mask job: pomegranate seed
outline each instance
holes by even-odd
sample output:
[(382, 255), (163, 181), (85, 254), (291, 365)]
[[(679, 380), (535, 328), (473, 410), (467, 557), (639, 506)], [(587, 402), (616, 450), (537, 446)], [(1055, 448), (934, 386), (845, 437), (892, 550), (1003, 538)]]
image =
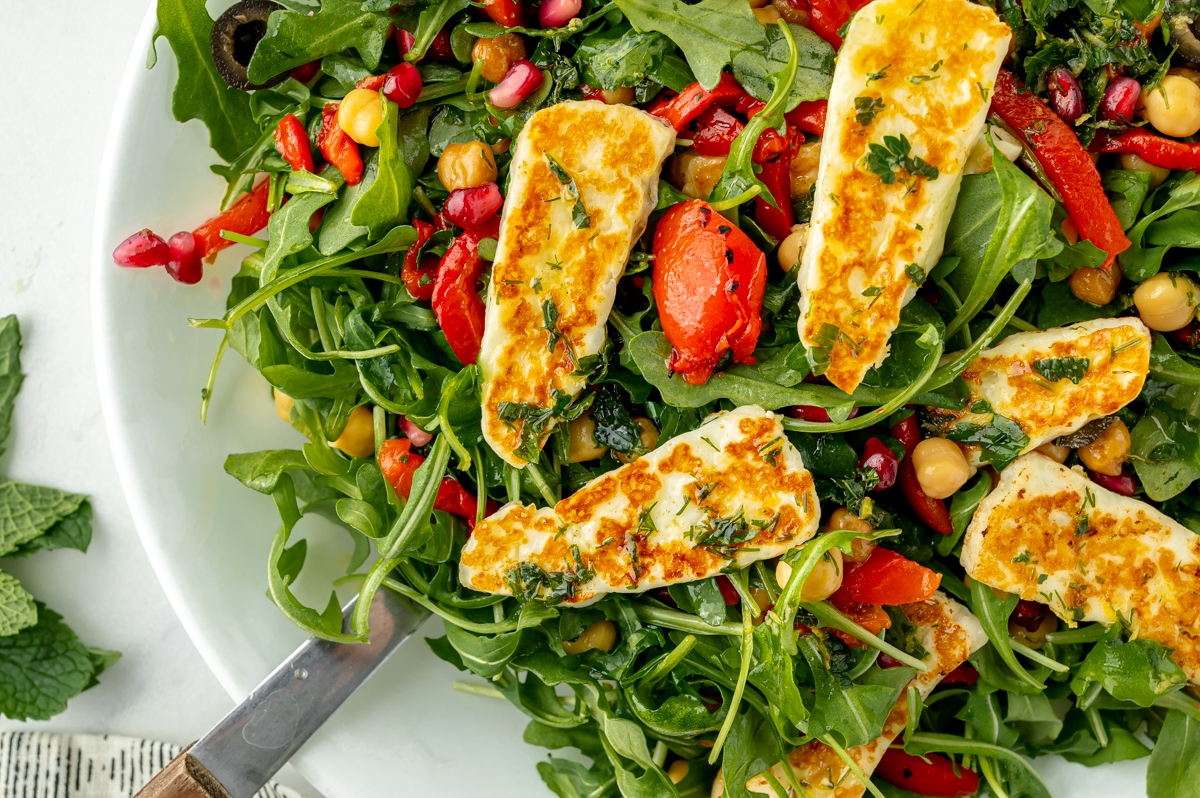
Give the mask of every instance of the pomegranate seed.
[(484, 223), (498, 211), (504, 202), (497, 183), (488, 183), (481, 186), (454, 190), (450, 194), (445, 203), (443, 211), (447, 219), (455, 225), (465, 229), (473, 229)]
[(542, 28), (556, 28), (565, 26), (570, 20), (578, 16), (582, 8), (582, 0), (544, 0), (539, 8), (539, 22)]
[(401, 63), (388, 72), (382, 86), (382, 94), (401, 108), (409, 108), (416, 102), (421, 92), (423, 83), (421, 75), (417, 67), (410, 63)]
[(301, 83), (307, 84), (317, 73), (320, 68), (321, 63), (319, 59), (293, 69), (290, 74), (291, 77)]
[(166, 265), (171, 257), (171, 252), (164, 240), (147, 228), (132, 235), (119, 244), (113, 253), (113, 258), (116, 264), (123, 267), (143, 268)]
[[(795, 418), (806, 421), (815, 422), (830, 422), (831, 420), (827, 411), (823, 408), (816, 406), (795, 406), (790, 408), (789, 413)], [(848, 418), (853, 418), (859, 413), (859, 408), (855, 407), (851, 411)]]
[(1200, 348), (1200, 326), (1195, 321), (1188, 325), (1172, 333), (1172, 337), (1179, 343), (1190, 348)]
[(1137, 481), (1127, 467), (1120, 475), (1115, 477), (1102, 474), (1089, 470), (1089, 475), (1092, 480), (1102, 487), (1124, 496), (1131, 497), (1136, 493), (1138, 486)]
[(878, 482), (873, 490), (878, 491), (889, 488), (895, 484), (899, 466), (899, 460), (889, 447), (878, 438), (872, 437), (866, 443), (861, 457), (858, 462), (858, 468), (870, 468), (875, 470), (878, 476)]
[(430, 433), (426, 432), (402, 415), (399, 418), (399, 428), (412, 443), (412, 445), (419, 447), (424, 446), (431, 442), (434, 436)]
[(904, 663), (883, 652), (882, 651), (876, 661), (879, 668), (884, 669), (899, 667), (906, 667)]
[(978, 681), (979, 675), (977, 671), (972, 667), (964, 663), (948, 674), (942, 679), (941, 684), (962, 683), (969, 685), (973, 685)]
[(452, 61), (456, 60), (452, 49), (450, 38), (449, 27), (444, 27), (434, 38), (427, 53), (432, 56), (434, 60), (441, 61)]
[(1012, 621), (1028, 631), (1035, 632), (1041, 624), (1048, 610), (1046, 605), (1021, 599), (1011, 617)]
[(740, 597), (736, 589), (726, 575), (720, 575), (716, 577), (717, 584), (724, 602), (728, 606), (733, 606), (740, 603)]
[(1067, 123), (1072, 124), (1084, 113), (1085, 107), (1083, 93), (1076, 78), (1069, 69), (1060, 66), (1051, 72), (1048, 79), (1051, 101), (1051, 105), (1056, 114)]
[(396, 40), (399, 51), (402, 56), (408, 53), (412, 48), (415, 43), (415, 36), (410, 32), (399, 28), (396, 32)]
[(177, 281), (189, 285), (198, 283), (203, 275), (203, 268), (201, 255), (194, 234), (185, 231), (174, 234), (167, 242), (170, 252), (170, 260), (166, 265), (166, 270), (171, 277)]
[(1098, 108), (1098, 113), (1101, 118), (1106, 121), (1128, 124), (1132, 121), (1141, 90), (1139, 82), (1132, 78), (1126, 77), (1119, 77), (1111, 82), (1104, 93)]
[(540, 70), (528, 60), (518, 60), (511, 67), (500, 83), (490, 90), (488, 98), (492, 105), (498, 108), (507, 109), (515, 107), (543, 86), (544, 78)]

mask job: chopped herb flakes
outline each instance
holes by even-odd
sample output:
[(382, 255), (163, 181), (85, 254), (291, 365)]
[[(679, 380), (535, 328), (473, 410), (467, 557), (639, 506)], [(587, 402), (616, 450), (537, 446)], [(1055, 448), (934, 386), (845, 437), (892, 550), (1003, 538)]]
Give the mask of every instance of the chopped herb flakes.
[(574, 200), (572, 212), (573, 223), (577, 229), (589, 228), (591, 224), (590, 218), (584, 205), (578, 188), (574, 180), (558, 160), (547, 151), (545, 155), (549, 169), (565, 188), (564, 198)]
[(911, 144), (905, 135), (897, 136), (885, 136), (883, 145), (876, 143), (869, 144), (869, 152), (866, 157), (866, 163), (868, 170), (875, 174), (885, 184), (890, 185), (896, 183), (896, 170), (901, 170), (913, 177), (922, 177), (932, 180), (938, 178), (938, 169), (920, 158), (911, 155)]
[(1051, 382), (1068, 379), (1075, 384), (1079, 384), (1085, 377), (1091, 364), (1088, 357), (1063, 357), (1037, 360), (1032, 363), (1033, 370), (1042, 377)]
[(855, 120), (861, 126), (865, 127), (870, 125), (873, 121), (876, 115), (884, 108), (884, 104), (881, 98), (875, 98), (864, 96), (858, 96), (854, 102), (856, 113)]

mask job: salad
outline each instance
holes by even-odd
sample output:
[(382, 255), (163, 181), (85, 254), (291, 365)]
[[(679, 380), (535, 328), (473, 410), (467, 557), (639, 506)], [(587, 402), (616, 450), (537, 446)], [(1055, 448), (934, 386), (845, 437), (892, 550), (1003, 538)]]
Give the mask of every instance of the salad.
[[(511, 703), (529, 717), (525, 740), (554, 751), (537, 767), (555, 795), (580, 796), (1050, 796), (1031, 759), (1051, 753), (1090, 767), (1147, 757), (1149, 798), (1193, 795), (1200, 760), (1200, 29), (1193, 3), (1178, 0), (241, 0), (214, 21), (201, 0), (158, 0), (158, 35), (167, 38), (180, 66), (172, 109), (180, 121), (199, 119), (229, 184), (216, 217), (165, 239), (146, 229), (120, 243), (113, 260), (125, 267), (161, 267), (182, 284), (197, 284), (225, 248), (238, 243), (244, 257), (209, 280), (230, 280), (226, 314), (191, 325), (220, 334), (200, 413), (212, 402), (218, 367), (230, 348), (258, 369), (282, 420), (297, 431), (297, 448), (231, 455), (225, 471), (275, 501), (281, 520), (266, 564), (268, 593), (280, 611), (311, 635), (345, 643), (369, 636), (365, 611), (344, 631), (335, 586), (359, 590), (359, 608), (380, 589), (440, 616), (447, 633), (427, 642), (434, 655), (460, 670), (458, 689)], [(307, 607), (291, 591), (307, 557), (293, 526), (306, 514), (322, 515), (348, 534), (353, 555), (345, 577), (332, 586), (326, 606)]]

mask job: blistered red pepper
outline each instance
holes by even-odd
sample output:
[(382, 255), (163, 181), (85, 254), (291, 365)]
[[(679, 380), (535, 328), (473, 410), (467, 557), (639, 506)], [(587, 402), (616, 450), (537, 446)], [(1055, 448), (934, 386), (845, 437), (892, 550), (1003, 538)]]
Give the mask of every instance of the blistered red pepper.
[(902, 493), (916, 514), (931, 528), (943, 535), (951, 535), (954, 530), (949, 514), (943, 500), (930, 498), (920, 486), (912, 460), (912, 453), (920, 439), (919, 425), (914, 413), (891, 429), (891, 434), (905, 446), (906, 456), (900, 464), (897, 481)]
[(928, 600), (940, 585), (941, 575), (892, 551), (877, 547), (864, 562), (859, 563), (849, 562), (845, 564), (843, 581), (837, 592), (841, 600), (878, 606), (908, 604)]
[(1107, 253), (1106, 268), (1114, 261), (1117, 255), (1129, 248), (1130, 244), (1104, 191), (1098, 170), (1072, 130), (1046, 103), (1020, 84), (1010, 72), (1002, 68), (996, 78), (991, 107), (1030, 147), (1058, 192), (1079, 235)]
[[(386, 440), (379, 450), (378, 459), (381, 471), (398, 496), (407, 500), (411, 492), (414, 474), (426, 458), (410, 451), (412, 442), (404, 438)], [(464, 518), (472, 529), (475, 525), (478, 507), (477, 497), (464, 489), (458, 481), (446, 475), (441, 481), (434, 503), (434, 509), (454, 514)], [(498, 509), (499, 505), (489, 498), (485, 511), (489, 514)]]
[(823, 136), (828, 104), (827, 100), (801, 102), (793, 109), (785, 113), (785, 119), (790, 127), (818, 136)]
[(769, 190), (778, 207), (773, 206), (760, 196), (755, 198), (755, 219), (760, 227), (769, 235), (780, 241), (790, 234), (794, 219), (794, 213), (791, 203), (791, 185), (790, 178), (791, 154), (790, 150), (785, 152), (774, 161), (763, 163), (758, 178)]
[(469, 365), (476, 363), (483, 336), (485, 308), (477, 293), (476, 284), (485, 263), (478, 253), (479, 242), (486, 238), (498, 238), (500, 220), (496, 215), (476, 229), (465, 231), (456, 238), (441, 261), (431, 298), (434, 312), (451, 348), (462, 363)]
[(703, 89), (698, 82), (690, 85), (673, 97), (656, 100), (648, 109), (649, 113), (664, 119), (680, 134), (697, 117), (714, 104), (724, 106), (733, 105), (745, 93), (735, 79), (729, 73), (722, 73), (719, 83), (710, 90)]
[(278, 123), (274, 136), (276, 149), (294, 171), (314, 172), (314, 162), (307, 132), (302, 124), (294, 114), (289, 113)]
[(692, 384), (704, 384), (720, 361), (731, 353), (733, 363), (751, 363), (762, 324), (761, 310), (766, 280), (765, 256), (746, 235), (702, 200), (693, 200), (672, 206), (660, 220), (654, 238), (654, 293), (664, 333), (673, 348), (669, 366)]
[(840, 47), (843, 41), (839, 31), (850, 19), (852, 14), (868, 4), (869, 0), (809, 0), (809, 27), (836, 49)]
[(349, 186), (357, 185), (362, 179), (363, 165), (357, 143), (343, 131), (337, 121), (338, 103), (329, 103), (323, 108), (322, 125), (318, 140), (318, 147), (325, 159), (340, 171)]
[(891, 745), (884, 754), (875, 771), (876, 775), (895, 787), (921, 795), (942, 798), (965, 798), (976, 794), (979, 789), (979, 778), (974, 771), (958, 766), (945, 756), (934, 753), (926, 754), (927, 761), (918, 756), (908, 754), (898, 747)]
[(409, 293), (415, 298), (421, 300), (428, 300), (432, 298), (439, 267), (439, 260), (436, 255), (421, 253), (421, 249), (438, 229), (446, 229), (415, 218), (413, 225), (417, 233), (417, 239), (406, 253), (402, 266), (401, 277)]
[(250, 236), (262, 230), (267, 226), (270, 216), (267, 205), (269, 188), (269, 181), (263, 181), (249, 194), (241, 198), (227, 211), (199, 226), (193, 232), (201, 257), (208, 257), (229, 246), (234, 242), (221, 237), (221, 231), (225, 230), (242, 235)]
[(744, 126), (737, 118), (719, 106), (712, 105), (697, 117), (694, 124), (694, 131), (691, 135), (693, 142), (693, 147), (698, 154), (705, 156), (728, 156), (733, 142), (742, 131)]
[(1143, 129), (1132, 129), (1114, 137), (1102, 141), (1099, 136), (1091, 148), (1095, 151), (1104, 153), (1131, 152), (1149, 163), (1163, 168), (1195, 171), (1200, 172), (1200, 143), (1181, 142), (1166, 138)]
[[(845, 616), (873, 635), (877, 635), (882, 631), (891, 627), (891, 618), (880, 606), (856, 602), (849, 599), (839, 590), (829, 597), (830, 603)], [(863, 643), (848, 633), (837, 630), (829, 630), (851, 648), (859, 648)]]

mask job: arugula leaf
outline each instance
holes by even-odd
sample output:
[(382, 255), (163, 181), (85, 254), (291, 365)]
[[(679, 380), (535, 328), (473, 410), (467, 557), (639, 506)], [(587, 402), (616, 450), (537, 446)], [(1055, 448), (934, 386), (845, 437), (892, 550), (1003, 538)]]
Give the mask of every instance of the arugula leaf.
[(632, 420), (628, 409), (622, 400), (620, 388), (612, 384), (601, 384), (598, 388), (592, 404), (592, 416), (595, 426), (593, 437), (596, 443), (621, 453), (636, 456), (645, 454), (641, 443), (641, 427)]
[(290, 470), (305, 470), (310, 468), (307, 460), (302, 452), (297, 450), (269, 450), (252, 453), (229, 455), (224, 464), (225, 471), (251, 489), (269, 495), (274, 491), (281, 475)]
[[(905, 134), (898, 136), (884, 136), (884, 145), (872, 142), (868, 145), (869, 151), (866, 160), (867, 169), (872, 172), (885, 184), (890, 185), (896, 183), (896, 170), (902, 170), (912, 177), (922, 177), (933, 180), (938, 178), (938, 169), (920, 158), (911, 156), (911, 145)], [(873, 117), (873, 113), (869, 113), (867, 125)], [(859, 116), (864, 116), (864, 111), (860, 109)]]
[(1090, 357), (1064, 357), (1062, 358), (1051, 358), (1033, 361), (1031, 365), (1033, 370), (1051, 383), (1066, 379), (1077, 385), (1084, 379), (1091, 365)]
[(85, 495), (68, 493), (56, 489), (13, 482), (0, 483), (0, 556), (5, 556), (15, 551), (21, 546), (44, 534), (60, 521), (75, 513), (86, 499)]
[(11, 416), (16, 397), (21, 387), (24, 377), (20, 370), (20, 355), (21, 339), (19, 325), (15, 314), (0, 319), (0, 456), (5, 452), (4, 445), (11, 431)]
[(802, 635), (798, 642), (799, 649), (812, 671), (816, 685), (816, 697), (807, 732), (818, 739), (832, 733), (845, 748), (866, 744), (880, 736), (885, 721), (900, 694), (915, 673), (915, 669), (904, 667), (884, 669), (872, 668), (856, 682), (848, 684), (829, 670), (826, 658), (814, 635)]
[(1200, 366), (1194, 365), (1174, 352), (1167, 338), (1161, 332), (1154, 332), (1150, 358), (1150, 370), (1157, 380), (1181, 385), (1200, 386)]
[(68, 700), (83, 691), (91, 682), (95, 669), (88, 650), (62, 620), (61, 616), (40, 602), (36, 602), (37, 623), (9, 636), (0, 637), (0, 713), (12, 720), (46, 720), (66, 709)]
[(1197, 786), (1200, 782), (1200, 721), (1178, 710), (1171, 710), (1167, 714), (1147, 767), (1147, 798), (1195, 798)]
[(1187, 678), (1182, 670), (1171, 658), (1168, 650), (1157, 642), (1141, 638), (1123, 642), (1121, 625), (1115, 623), (1105, 635), (1089, 652), (1071, 682), (1071, 689), (1078, 697), (1088, 695), (1090, 687), (1095, 683), (1120, 701), (1130, 701), (1140, 706), (1149, 707), (1160, 697), (1183, 688), (1187, 683)]
[(233, 89), (221, 78), (213, 62), (209, 43), (213, 26), (204, 4), (195, 0), (158, 0), (156, 13), (158, 25), (154, 41), (161, 35), (167, 38), (178, 63), (178, 78), (172, 94), (172, 113), (180, 123), (196, 118), (205, 124), (209, 132), (211, 146), (223, 160), (230, 162), (256, 143), (260, 132), (251, 115), (249, 94)]
[[(788, 24), (788, 28), (797, 49), (798, 65), (792, 84), (788, 107), (799, 102), (827, 98), (831, 83), (835, 59), (833, 48), (810, 29), (797, 24)], [(732, 66), (734, 75), (745, 90), (753, 96), (767, 102), (775, 91), (773, 76), (784, 71), (790, 59), (790, 46), (777, 25), (767, 25), (765, 45), (746, 50), (735, 57)]]
[(1148, 229), (1160, 219), (1179, 211), (1200, 205), (1200, 174), (1188, 173), (1186, 177), (1172, 185), (1172, 181), (1159, 188), (1156, 197), (1166, 190), (1167, 199), (1161, 206), (1142, 217), (1126, 234), (1132, 245), (1118, 256), (1118, 260), (1126, 277), (1135, 282), (1143, 282), (1161, 269), (1163, 259), (1169, 249), (1169, 245), (1157, 246), (1147, 246), (1145, 240)]
[(1022, 667), (1013, 650), (1008, 632), (1008, 619), (1016, 607), (1018, 600), (1018, 596), (1010, 596), (1002, 601), (995, 596), (991, 588), (980, 581), (973, 579), (970, 584), (971, 596), (969, 602), (970, 607), (980, 622), (992, 645), (991, 651), (1003, 661), (1017, 678), (1018, 682), (1011, 690), (1023, 693), (1039, 692), (1045, 689), (1044, 681), (1039, 681), (1033, 674)]
[(779, 760), (779, 751), (768, 723), (757, 711), (749, 709), (735, 716), (722, 755), (722, 765), (726, 787), (725, 794), (731, 798), (754, 798), (759, 794), (748, 791), (745, 785), (748, 780), (771, 767)]
[(405, 162), (397, 138), (398, 105), (381, 96), (384, 112), (382, 121), (377, 131), (381, 143), (376, 156), (368, 162), (362, 183), (369, 185), (361, 194), (350, 212), (350, 223), (357, 228), (367, 227), (371, 239), (376, 240), (392, 228), (407, 221), (412, 194), (413, 178)]
[(272, 13), (269, 18), (265, 35), (257, 46), (248, 68), (248, 78), (258, 84), (277, 75), (321, 58), (354, 48), (371, 71), (378, 67), (391, 22), (391, 18), (364, 9), (362, 3), (355, 0), (322, 0), (320, 8), (314, 12), (283, 10)]
[(1200, 476), (1200, 423), (1185, 417), (1164, 402), (1152, 405), (1131, 431), (1131, 451), (1134, 469), (1148, 497), (1154, 501), (1165, 501), (1181, 493)]
[(420, 14), (416, 31), (414, 35), (414, 43), (404, 57), (406, 61), (413, 62), (421, 60), (426, 54), (434, 39), (452, 17), (470, 7), (469, 0), (441, 0), (435, 4), (432, 4), (423, 9)]
[(652, 78), (667, 56), (674, 52), (675, 46), (666, 36), (656, 32), (635, 33), (628, 24), (624, 23), (608, 30), (591, 34), (581, 41), (576, 52), (576, 58), (583, 67), (583, 79), (589, 86), (610, 91), (627, 86), (635, 86), (648, 78)]
[(1135, 223), (1150, 189), (1151, 174), (1147, 171), (1114, 169), (1108, 169), (1101, 173), (1102, 185), (1117, 216), (1123, 230), (1128, 230)]
[(38, 612), (32, 595), (24, 589), (16, 578), (4, 572), (0, 572), (0, 637), (6, 637), (17, 633), (22, 629), (35, 625), (38, 620)]

